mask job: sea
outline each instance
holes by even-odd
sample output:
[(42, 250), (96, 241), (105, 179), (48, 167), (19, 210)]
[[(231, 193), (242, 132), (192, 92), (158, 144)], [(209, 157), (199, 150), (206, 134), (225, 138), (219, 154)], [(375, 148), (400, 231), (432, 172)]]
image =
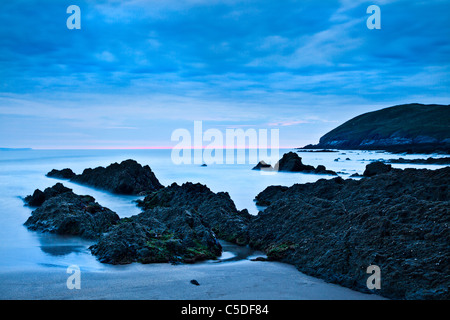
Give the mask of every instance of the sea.
[[(181, 184), (187, 182), (206, 184), (213, 192), (228, 192), (238, 209), (247, 209), (253, 216), (263, 209), (256, 206), (254, 200), (255, 196), (269, 186), (274, 185), (290, 186), (296, 184), (314, 182), (320, 179), (331, 179), (335, 176), (298, 173), (279, 172), (272, 174), (266, 174), (252, 169), (256, 163), (234, 164), (211, 164), (204, 166), (197, 164), (175, 164), (172, 160), (170, 149), (110, 150), (13, 150), (0, 150), (0, 270), (23, 270), (37, 268), (52, 268), (76, 265), (85, 270), (104, 270), (107, 266), (97, 261), (88, 248), (94, 242), (71, 236), (63, 236), (32, 231), (28, 230), (23, 224), (31, 214), (33, 209), (24, 205), (24, 197), (33, 193), (35, 189), (44, 189), (60, 182), (80, 195), (88, 194), (94, 197), (98, 203), (113, 210), (121, 217), (127, 217), (138, 214), (142, 211), (136, 205), (135, 201), (144, 197), (117, 195), (104, 191), (62, 180), (46, 177), (46, 173), (54, 169), (70, 168), (76, 173), (80, 173), (86, 168), (105, 166), (128, 159), (133, 159), (143, 165), (149, 165), (160, 182), (165, 186), (175, 183)], [(302, 152), (296, 149), (280, 150), (280, 155), (288, 151), (298, 152), (305, 164), (316, 166), (323, 165), (339, 174), (344, 179), (358, 179), (349, 176), (355, 173), (362, 174), (367, 164), (375, 160), (401, 158), (411, 159), (436, 157), (440, 155), (431, 155), (417, 154), (413, 155), (393, 154), (377, 151), (349, 151), (335, 150), (335, 152)], [(221, 259), (226, 260), (234, 257), (240, 251), (228, 244), (224, 246), (225, 250)], [(409, 167), (435, 169), (443, 167), (439, 165), (393, 164), (397, 168)]]

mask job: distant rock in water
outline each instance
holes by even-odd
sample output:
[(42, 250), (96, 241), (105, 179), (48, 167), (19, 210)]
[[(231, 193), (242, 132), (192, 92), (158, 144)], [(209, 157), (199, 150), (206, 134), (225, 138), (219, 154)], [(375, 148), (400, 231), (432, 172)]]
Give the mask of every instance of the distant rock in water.
[(387, 165), (382, 162), (379, 161), (373, 162), (367, 165), (365, 170), (362, 176), (369, 177), (379, 174), (386, 173), (392, 170), (392, 166), (391, 165)]
[(297, 172), (319, 174), (324, 174), (337, 175), (337, 173), (331, 170), (327, 170), (325, 166), (321, 165), (315, 167), (310, 165), (306, 165), (302, 163), (302, 159), (297, 153), (293, 152), (288, 152), (283, 155), (281, 159), (277, 162), (273, 168), (269, 165), (262, 161), (258, 163), (259, 164), (252, 169), (255, 170), (271, 170), (289, 172)]
[[(249, 228), (249, 245), (265, 252), (269, 260), (277, 260), (295, 265), (301, 272), (363, 292), (372, 292), (392, 299), (450, 299), (450, 215), (450, 167), (435, 170), (417, 169), (390, 169), (376, 164), (377, 174), (359, 179), (321, 179), (314, 183), (296, 184), (290, 187), (272, 186), (261, 192), (257, 197), (257, 201), (269, 206), (251, 221)], [(378, 265), (381, 270), (381, 289), (370, 291), (365, 284), (368, 278), (366, 271), (369, 265)]]
[(57, 195), (68, 192), (73, 190), (66, 187), (62, 184), (61, 183), (57, 183), (52, 187), (47, 188), (43, 191), (36, 189), (33, 194), (34, 195), (29, 195), (25, 197), (24, 202), (25, 200), (26, 204), (32, 207), (36, 207), (41, 206), (44, 202), (46, 200)]
[(387, 108), (357, 116), (334, 129), (320, 138), (319, 144), (305, 146), (304, 149), (321, 149), (325, 148), (338, 149), (371, 150), (383, 150), (401, 153), (405, 152), (410, 153), (450, 153), (450, 105), (437, 105), (407, 104)]
[(450, 165), (450, 157), (436, 158), (428, 157), (430, 158), (424, 159), (405, 159), (403, 158), (386, 160), (385, 162), (389, 163), (408, 164), (427, 164), (446, 165)]
[(52, 187), (45, 189), (43, 192), (37, 189), (32, 195), (25, 198), (25, 202), (33, 206), (38, 206), (24, 224), (29, 230), (54, 233), (64, 235), (75, 235), (90, 239), (98, 238), (103, 232), (107, 232), (110, 228), (118, 222), (119, 218), (117, 214), (109, 209), (98, 204), (93, 197), (76, 195), (73, 191), (59, 183)]
[(273, 170), (272, 166), (263, 161), (260, 161), (256, 166), (251, 169), (254, 170), (269, 170), (267, 171)]
[(82, 174), (77, 175), (69, 169), (58, 170), (54, 169), (47, 174), (48, 177), (53, 177), (58, 178), (69, 179), (74, 182), (87, 185), (112, 192), (118, 194), (136, 195), (144, 193), (156, 191), (164, 187), (162, 186), (148, 165), (142, 166), (134, 160), (126, 160), (120, 163), (114, 163), (106, 167), (99, 167), (92, 169), (85, 169)]
[(64, 168), (66, 169), (58, 170), (54, 169), (50, 171), (47, 175), (49, 177), (63, 179), (70, 179), (77, 175), (70, 169), (68, 168)]

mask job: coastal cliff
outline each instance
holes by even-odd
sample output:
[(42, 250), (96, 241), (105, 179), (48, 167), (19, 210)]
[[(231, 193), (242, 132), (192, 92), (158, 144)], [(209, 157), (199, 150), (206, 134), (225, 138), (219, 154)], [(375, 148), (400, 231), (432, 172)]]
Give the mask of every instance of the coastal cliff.
[(305, 146), (304, 149), (324, 149), (383, 150), (391, 152), (424, 153), (450, 153), (450, 105), (440, 105), (406, 104), (391, 107), (363, 114), (353, 118), (329, 132), (320, 138), (319, 144)]

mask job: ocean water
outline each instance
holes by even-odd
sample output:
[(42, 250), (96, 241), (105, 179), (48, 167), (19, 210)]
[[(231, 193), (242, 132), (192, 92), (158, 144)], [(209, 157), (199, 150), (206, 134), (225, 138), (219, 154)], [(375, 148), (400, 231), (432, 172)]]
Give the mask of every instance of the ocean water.
[[(72, 189), (75, 193), (92, 195), (101, 204), (118, 213), (121, 218), (137, 214), (141, 211), (133, 201), (143, 197), (129, 196), (119, 196), (103, 191), (65, 181), (46, 177), (46, 173), (53, 169), (71, 168), (75, 173), (81, 173), (83, 169), (109, 165), (114, 162), (120, 162), (127, 159), (134, 159), (143, 165), (149, 165), (161, 183), (166, 186), (173, 183), (198, 182), (206, 185), (214, 192), (224, 191), (229, 193), (238, 209), (248, 209), (251, 214), (258, 214), (258, 209), (253, 200), (257, 194), (270, 185), (281, 185), (290, 186), (296, 183), (304, 183), (333, 178), (334, 176), (297, 173), (279, 173), (267, 175), (251, 169), (256, 164), (213, 164), (203, 167), (198, 164), (184, 165), (175, 165), (171, 159), (171, 150), (0, 150), (0, 270), (19, 270), (39, 267), (50, 268), (58, 267), (65, 268), (70, 265), (75, 264), (86, 270), (104, 270), (111, 267), (100, 263), (90, 253), (88, 248), (93, 242), (70, 236), (61, 236), (30, 231), (22, 225), (31, 214), (32, 209), (24, 205), (23, 198), (38, 188), (42, 190), (59, 182)], [(378, 159), (402, 158), (425, 158), (438, 155), (395, 155), (381, 152), (367, 151), (339, 151), (334, 153), (298, 152), (303, 159), (303, 163), (316, 166), (322, 164), (347, 179), (353, 173), (363, 173), (366, 164)], [(412, 167), (434, 169), (444, 167), (436, 165), (407, 165), (393, 164), (398, 168)], [(233, 256), (231, 250), (224, 252), (223, 260)], [(280, 150), (280, 156), (284, 153), (292, 150)]]

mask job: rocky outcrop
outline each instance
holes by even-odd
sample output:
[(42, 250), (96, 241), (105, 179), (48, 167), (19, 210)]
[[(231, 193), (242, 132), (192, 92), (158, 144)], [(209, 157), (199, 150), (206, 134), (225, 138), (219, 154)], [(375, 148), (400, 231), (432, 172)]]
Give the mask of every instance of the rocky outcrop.
[(272, 166), (269, 164), (268, 164), (264, 161), (260, 161), (256, 166), (251, 169), (254, 170), (265, 170), (269, 171), (273, 170)]
[(48, 172), (46, 176), (54, 178), (65, 179), (70, 179), (76, 176), (76, 175), (71, 169), (67, 168), (64, 169), (60, 170), (58, 170), (54, 169), (49, 172)]
[(74, 193), (69, 189), (59, 183), (52, 187), (45, 189), (43, 192), (37, 189), (32, 195), (25, 198), (25, 202), (32, 206), (38, 206), (24, 224), (28, 229), (37, 231), (54, 233), (64, 235), (75, 235), (90, 239), (98, 238), (101, 234), (108, 231), (119, 219), (118, 215), (112, 211), (98, 204), (92, 196), (81, 196)]
[(165, 208), (182, 208), (186, 210), (198, 212), (204, 220), (210, 226), (217, 236), (220, 239), (239, 244), (246, 244), (248, 241), (248, 225), (251, 217), (246, 209), (241, 211), (237, 210), (228, 193), (224, 192), (214, 193), (207, 187), (198, 183), (194, 184), (189, 182), (181, 185), (175, 183), (161, 190), (152, 193), (145, 197), (142, 201), (138, 201), (138, 205), (147, 210), (160, 207)]
[(58, 170), (54, 169), (46, 175), (49, 177), (68, 179), (73, 182), (91, 186), (118, 194), (136, 195), (155, 191), (164, 187), (162, 186), (148, 165), (142, 166), (134, 160), (126, 160), (120, 163), (114, 163), (106, 167), (98, 167), (93, 169), (89, 168), (84, 170), (82, 174), (77, 175), (67, 168), (62, 170)]
[(383, 109), (357, 116), (329, 132), (320, 138), (319, 144), (305, 146), (304, 149), (321, 149), (325, 148), (336, 149), (375, 150), (383, 150), (401, 153), (405, 152), (410, 153), (450, 153), (450, 105), (438, 105), (406, 104)]
[(57, 195), (68, 192), (73, 190), (66, 187), (62, 184), (58, 183), (53, 186), (47, 188), (42, 191), (38, 189), (35, 190), (32, 195), (30, 195), (26, 196), (24, 200), (26, 204), (32, 207), (37, 207), (42, 205), (45, 201), (46, 200)]
[(298, 184), (291, 187), (269, 187), (257, 196), (258, 202), (269, 206), (252, 220), (249, 229), (250, 245), (266, 252), (269, 259), (282, 261), (293, 264), (302, 272), (363, 292), (370, 292), (366, 285), (368, 275), (366, 271), (369, 265), (378, 265), (381, 270), (381, 289), (375, 292), (386, 297), (397, 299), (449, 299), (450, 277), (450, 211), (450, 167), (436, 170), (394, 169), (357, 180), (337, 178), (329, 180), (322, 179), (314, 183)]
[(407, 164), (425, 164), (446, 165), (450, 165), (450, 157), (436, 158), (428, 157), (430, 158), (424, 159), (406, 159), (402, 158), (396, 159), (391, 159), (384, 162), (390, 163)]
[(166, 262), (177, 263), (188, 263), (208, 259), (213, 259), (221, 255), (222, 247), (209, 227), (196, 211), (179, 208), (154, 208), (132, 217), (124, 219), (108, 233), (102, 236), (96, 244), (90, 247), (93, 254), (97, 256), (100, 262), (112, 264), (125, 264), (134, 262), (147, 263), (162, 263)]
[(392, 170), (392, 166), (391, 165), (387, 165), (382, 162), (376, 161), (377, 162), (373, 162), (367, 165), (365, 170), (362, 176), (369, 177), (379, 174), (386, 173)]
[(284, 154), (280, 160), (273, 167), (261, 160), (252, 170), (276, 171), (293, 172), (297, 172), (317, 174), (322, 174), (337, 175), (337, 173), (331, 170), (327, 170), (325, 166), (319, 165), (316, 167), (310, 165), (306, 165), (302, 163), (302, 158), (297, 154), (293, 152), (289, 152)]
[(325, 166), (320, 165), (316, 167), (310, 165), (306, 165), (302, 163), (302, 159), (297, 153), (291, 152), (287, 152), (289, 153), (284, 154), (280, 160), (275, 164), (274, 168), (279, 171), (294, 172), (312, 173), (317, 174), (325, 174), (338, 175), (333, 171), (327, 170)]

